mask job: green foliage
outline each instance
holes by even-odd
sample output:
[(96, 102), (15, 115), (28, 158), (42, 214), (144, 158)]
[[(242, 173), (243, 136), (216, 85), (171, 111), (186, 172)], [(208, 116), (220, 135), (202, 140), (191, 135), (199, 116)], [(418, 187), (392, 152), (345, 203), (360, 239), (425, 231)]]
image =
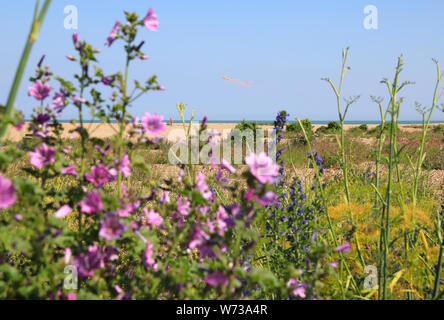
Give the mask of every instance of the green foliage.
[(339, 132), (340, 130), (340, 125), (339, 123), (335, 121), (330, 121), (327, 126), (323, 126), (319, 127), (316, 131), (317, 134), (335, 134)]
[[(286, 126), (286, 130), (289, 134), (289, 135), (293, 140), (294, 145), (301, 144), (306, 144), (306, 141), (304, 137), (302, 128), (298, 122), (294, 122), (292, 123), (291, 123)], [(314, 137), (313, 131), (313, 127), (311, 122), (309, 119), (305, 119), (301, 121), (303, 127), (307, 135), (310, 140)]]
[[(373, 134), (375, 133), (379, 134), (382, 128), (384, 133), (384, 134), (388, 134), (390, 132), (391, 126), (391, 122), (386, 122), (383, 124), (381, 124), (372, 129), (368, 131), (369, 134)], [(396, 130), (400, 131), (399, 130), (399, 127), (397, 123), (396, 125)]]
[[(289, 124), (286, 126), (286, 131), (289, 132), (293, 132), (299, 134), (300, 134), (303, 132), (301, 127), (298, 122), (294, 122)], [(313, 133), (313, 127), (311, 121), (308, 119), (303, 119), (305, 120), (301, 120), (302, 125), (308, 135), (312, 135)]]
[(242, 131), (248, 130), (252, 130), (254, 133), (258, 127), (258, 125), (256, 121), (250, 122), (245, 120), (245, 119), (240, 122), (240, 123), (236, 125), (235, 129)]

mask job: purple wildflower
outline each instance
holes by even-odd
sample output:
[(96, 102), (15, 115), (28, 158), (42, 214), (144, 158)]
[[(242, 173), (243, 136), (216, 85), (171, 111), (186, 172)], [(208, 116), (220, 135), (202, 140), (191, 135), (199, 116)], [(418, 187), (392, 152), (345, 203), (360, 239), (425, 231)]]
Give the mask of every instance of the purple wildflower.
[(65, 217), (72, 212), (72, 208), (68, 205), (64, 205), (59, 210), (58, 209), (54, 215), (57, 218), (63, 218)]
[(273, 163), (273, 160), (267, 156), (265, 152), (261, 152), (258, 157), (256, 154), (252, 153), (245, 158), (246, 164), (250, 165), (250, 173), (257, 179), (259, 183), (264, 184), (271, 182), (277, 178), (278, 174), (279, 166)]
[(109, 181), (114, 179), (114, 177), (112, 174), (105, 165), (101, 164), (99, 164), (91, 168), (91, 174), (87, 174), (85, 175), (85, 179), (95, 185), (95, 187), (100, 187), (102, 186)]
[(208, 201), (211, 201), (214, 197), (209, 187), (205, 182), (205, 175), (202, 173), (200, 171), (196, 177), (196, 190), (199, 191), (203, 198)]
[(48, 164), (51, 163), (55, 162), (54, 156), (56, 152), (54, 148), (52, 147), (48, 147), (44, 142), (41, 146), (36, 148), (34, 152), (29, 152), (30, 160), (31, 165), (32, 165), (40, 169), (41, 169)]
[(87, 253), (82, 253), (74, 258), (73, 265), (77, 267), (78, 275), (82, 277), (88, 277), (93, 275), (95, 270), (100, 268), (104, 268), (104, 264), (103, 255), (97, 244), (92, 245), (94, 246), (89, 246)]
[(21, 128), (22, 130), (24, 123), (25, 125), (25, 120), (24, 116), (23, 111), (20, 110), (18, 111), (19, 113), (20, 120), (19, 121), (15, 126), (15, 128), (17, 131), (21, 131)]
[(229, 227), (234, 227), (234, 222), (232, 218), (227, 214), (223, 206), (219, 206), (218, 210), (216, 214), (216, 222), (218, 230), (218, 235), (222, 236), (228, 231)]
[(109, 36), (108, 37), (105, 44), (106, 45), (110, 47), (115, 40), (117, 39), (120, 26), (120, 22), (118, 21), (116, 21), (115, 24), (112, 29)]
[(4, 178), (0, 172), (0, 209), (6, 209), (13, 205), (16, 201), (16, 190), (11, 181), (11, 180)]
[(224, 273), (220, 272), (213, 272), (215, 273), (208, 274), (205, 279), (205, 282), (209, 285), (213, 287), (226, 286), (228, 285), (229, 281), (229, 279)]
[(120, 170), (126, 179), (128, 177), (131, 175), (131, 170), (129, 166), (130, 165), (130, 161), (128, 155), (125, 153), (123, 153), (122, 158), (118, 165), (119, 172)]
[(32, 87), (29, 87), (29, 95), (33, 96), (36, 99), (40, 101), (41, 101), (48, 97), (50, 92), (53, 89), (48, 85), (44, 85), (40, 80), (36, 82), (35, 82)]
[(76, 49), (79, 49), (80, 47), (79, 34), (75, 33), (74, 33), (72, 37), (73, 43)]
[(144, 250), (142, 258), (143, 262), (148, 269), (151, 269), (154, 265), (155, 267), (155, 261), (153, 258), (153, 250), (154, 246), (148, 240), (146, 243), (146, 249)]
[(102, 202), (100, 193), (96, 190), (92, 190), (90, 193), (86, 194), (86, 200), (82, 200), (80, 203), (82, 213), (92, 214), (97, 213), (103, 210), (103, 204)]
[(131, 213), (138, 209), (138, 208), (140, 205), (140, 201), (136, 201), (132, 203), (126, 203), (124, 204), (122, 209), (117, 209), (116, 211), (120, 217), (129, 217)]
[(66, 96), (66, 94), (64, 90), (60, 88), (59, 92), (56, 92), (53, 98), (52, 108), (60, 113), (61, 112), (62, 112), (65, 106)]
[(256, 196), (256, 202), (262, 206), (265, 207), (275, 203), (277, 203), (278, 197), (274, 192), (267, 190), (261, 195), (260, 196)]
[(189, 214), (190, 206), (190, 201), (188, 201), (188, 198), (180, 196), (177, 201), (177, 211), (184, 216), (186, 216)]
[(144, 211), (147, 223), (153, 226), (157, 227), (161, 225), (163, 221), (163, 218), (156, 212), (152, 209), (149, 212), (146, 207), (142, 210)]
[(145, 131), (149, 134), (153, 136), (159, 135), (160, 134), (164, 131), (165, 131), (166, 127), (165, 123), (163, 121), (163, 116), (162, 116), (155, 114), (151, 115), (147, 112), (144, 117), (142, 119), (142, 124)]
[(158, 30), (159, 22), (157, 19), (157, 15), (155, 14), (154, 13), (154, 9), (150, 8), (147, 14), (144, 19), (144, 24), (146, 28), (150, 31), (156, 31)]
[(106, 240), (110, 241), (114, 239), (118, 239), (121, 237), (122, 233), (126, 231), (126, 227), (124, 223), (120, 221), (118, 215), (114, 213), (110, 212), (108, 212), (105, 216), (105, 218), (101, 220), (101, 228), (99, 232), (99, 236), (106, 239)]
[(351, 246), (350, 243), (347, 242), (339, 246), (334, 249), (337, 252), (347, 252), (351, 250)]
[(73, 98), (74, 104), (79, 105), (87, 102), (87, 100), (76, 96), (74, 94)]
[(110, 86), (112, 83), (112, 79), (102, 76), (104, 77), (101, 78), (101, 82), (105, 85)]
[(70, 175), (76, 177), (77, 177), (77, 173), (76, 170), (75, 165), (71, 165), (73, 166), (70, 166), (61, 170), (61, 174), (64, 175)]
[(229, 172), (233, 174), (237, 171), (235, 169), (227, 160), (223, 159), (222, 159), (221, 163), (221, 167)]
[(170, 201), (169, 193), (166, 191), (165, 190), (159, 200), (160, 204), (162, 204), (169, 203)]

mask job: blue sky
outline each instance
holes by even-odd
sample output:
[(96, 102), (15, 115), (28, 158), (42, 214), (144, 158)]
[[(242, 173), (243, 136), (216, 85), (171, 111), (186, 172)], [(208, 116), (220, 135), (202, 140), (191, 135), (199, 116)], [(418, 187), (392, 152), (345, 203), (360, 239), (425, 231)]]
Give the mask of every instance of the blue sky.
[[(64, 6), (72, 4), (79, 8), (79, 36), (104, 51), (99, 57), (101, 65), (107, 74), (123, 69), (124, 57), (118, 41), (110, 49), (104, 47), (104, 43), (116, 19), (124, 20), (123, 10), (136, 11), (142, 16), (152, 6), (159, 17), (160, 27), (158, 32), (140, 31), (140, 39), (146, 40), (145, 51), (150, 57), (148, 61), (134, 63), (129, 75), (134, 79), (144, 80), (154, 73), (158, 74), (161, 83), (168, 90), (149, 94), (136, 102), (130, 111), (137, 116), (152, 111), (177, 120), (176, 102), (183, 102), (195, 111), (197, 119), (207, 115), (212, 120), (236, 120), (241, 119), (272, 120), (278, 110), (285, 109), (294, 117), (309, 118), (313, 120), (329, 120), (338, 118), (335, 99), (328, 84), (319, 79), (330, 76), (334, 82), (338, 80), (342, 47), (350, 47), (349, 64), (352, 68), (346, 76), (343, 96), (361, 95), (361, 100), (351, 107), (348, 120), (378, 120), (378, 108), (370, 100), (369, 95), (384, 96), (387, 102), (386, 88), (378, 82), (385, 76), (392, 80), (397, 56), (403, 53), (405, 64), (402, 79), (417, 82), (402, 93), (406, 99), (401, 111), (401, 120), (419, 120), (420, 116), (415, 112), (414, 101), (427, 105), (431, 103), (436, 74), (431, 57), (440, 60), (444, 69), (443, 13), (444, 2), (440, 0), (408, 1), (356, 0), (335, 0), (300, 1), (288, 0), (265, 1), (259, 0), (190, 1), (176, 0), (129, 1), (111, 0), (105, 1), (55, 0), (52, 4), (38, 41), (33, 50), (16, 105), (29, 115), (36, 102), (27, 95), (28, 79), (42, 54), (46, 54), (45, 63), (49, 63), (55, 73), (69, 79), (75, 70), (75, 64), (69, 62), (63, 57), (73, 53), (71, 38), (73, 30), (64, 30)], [(0, 102), (5, 102), (29, 27), (34, 0), (20, 1), (2, 1), (0, 13), (0, 71)], [(379, 30), (367, 30), (363, 27), (364, 9), (368, 4), (378, 7)], [(253, 87), (241, 86), (222, 80), (222, 76), (253, 82)], [(65, 110), (63, 118), (69, 119), (77, 116), (73, 106)], [(432, 120), (443, 121), (444, 114), (438, 110)]]

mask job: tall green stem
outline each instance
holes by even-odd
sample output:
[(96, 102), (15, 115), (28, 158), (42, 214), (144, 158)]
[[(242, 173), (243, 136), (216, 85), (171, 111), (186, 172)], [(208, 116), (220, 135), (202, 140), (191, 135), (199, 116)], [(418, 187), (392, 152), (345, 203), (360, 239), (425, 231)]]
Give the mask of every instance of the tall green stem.
[[(381, 127), (379, 132), (378, 141), (378, 148), (376, 158), (375, 171), (376, 169), (375, 176), (375, 199), (374, 208), (376, 211), (378, 206), (379, 200), (378, 190), (380, 183), (380, 175), (379, 171), (383, 146), (384, 136), (385, 121), (389, 111), (390, 103), (385, 113), (383, 112), (382, 105), (380, 100), (374, 99), (374, 101), (378, 103), (381, 119)], [(382, 272), (379, 272), (378, 277), (378, 297), (382, 296), (381, 295), (382, 285)], [(384, 233), (382, 231), (380, 235), (379, 246), (379, 251), (383, 252), (384, 237)], [(385, 205), (383, 204), (382, 212), (381, 217), (380, 223), (381, 229), (384, 223), (384, 219)], [(382, 270), (383, 262), (383, 256), (379, 254), (379, 260), (380, 270)]]
[[(118, 156), (119, 162), (122, 160), (123, 150), (123, 144), (124, 146), (123, 138), (125, 127), (125, 121), (127, 102), (127, 95), (128, 79), (129, 69), (130, 57), (128, 52), (127, 55), (125, 71), (125, 74), (123, 92), (123, 106), (121, 120), (120, 124), (119, 139), (119, 152)], [(121, 187), (120, 188), (122, 181), (122, 173), (120, 170), (118, 173), (118, 185), (117, 185), (119, 200), (122, 196)], [(129, 47), (131, 47), (131, 43), (129, 43)]]
[[(395, 77), (392, 88), (390, 91), (391, 95), (391, 106), (390, 110), (391, 116), (390, 141), (390, 148), (388, 168), (388, 181), (386, 197), (387, 198), (386, 205), (386, 210), (384, 228), (384, 247), (383, 284), (382, 298), (385, 300), (387, 296), (387, 272), (390, 228), (390, 216), (392, 196), (392, 179), (394, 163), (396, 160), (395, 147), (396, 137), (397, 115), (399, 111), (399, 105), (397, 102), (398, 80), (402, 65), (402, 59), (399, 57)], [(390, 85), (386, 82), (389, 89)]]
[[(331, 237), (334, 245), (336, 248), (338, 245), (337, 236), (335, 231), (330, 217), (328, 213), (328, 207), (323, 187), (321, 182), (320, 177), (319, 171), (315, 160), (313, 155), (313, 151), (307, 134), (298, 116), (297, 120), (299, 124), (302, 129), (307, 145), (309, 151), (311, 155), (311, 159), (313, 167), (315, 172), (315, 176), (319, 190), (321, 195), (322, 203), (324, 207), (324, 211), (326, 216), (329, 228)], [(341, 260), (341, 268), (344, 267), (350, 278), (353, 286), (357, 293), (359, 294), (360, 292), (359, 288), (346, 262), (342, 252), (339, 252)]]
[[(336, 88), (333, 83), (330, 79), (323, 79), (329, 83), (333, 90), (336, 96), (338, 113), (340, 124), (340, 139), (339, 143), (340, 151), (340, 163), (343, 175), (344, 187), (346, 198), (347, 205), (351, 202), (349, 187), (348, 172), (347, 161), (345, 153), (345, 146), (344, 123), (345, 119), (350, 106), (355, 102), (356, 102), (359, 97), (355, 97), (348, 101), (346, 100), (347, 104), (344, 111), (342, 111), (341, 106), (341, 96), (344, 78), (346, 71), (350, 69), (346, 64), (349, 50), (348, 48), (342, 50), (342, 61), (341, 74), (338, 88)], [(360, 247), (359, 241), (356, 234), (354, 234), (354, 239), (361, 264), (364, 266), (365, 264), (362, 253)], [(350, 219), (354, 227), (355, 224), (353, 215), (349, 207), (348, 208)]]
[(347, 56), (348, 56), (349, 48), (344, 49), (342, 52), (342, 63), (341, 74), (338, 88), (336, 88), (330, 79), (325, 79), (331, 86), (336, 96), (338, 113), (341, 127), (340, 132), (340, 141), (341, 163), (341, 167), (343, 172), (344, 182), (344, 187), (346, 195), (347, 202), (350, 203), (350, 196), (348, 182), (348, 174), (346, 166), (345, 149), (344, 140), (345, 142), (344, 136), (344, 132), (343, 127), (346, 114), (351, 103), (347, 107), (343, 114), (342, 112), (341, 105), (341, 95), (344, 77), (347, 70), (351, 69), (346, 66)]
[[(83, 105), (80, 101), (80, 105), (78, 106), (79, 112), (79, 120), (81, 129), (81, 145), (82, 151), (81, 156), (81, 160), (80, 177), (84, 177), (83, 176), (85, 172), (85, 163), (86, 145), (85, 140), (83, 115), (83, 111), (82, 109)], [(79, 228), (79, 232), (82, 232), (82, 212), (83, 211), (79, 210), (78, 222)], [(84, 91), (83, 76), (82, 77), (82, 78), (80, 86), (80, 97), (82, 100)], [(82, 178), (80, 182), (83, 187), (83, 179)]]
[(439, 100), (444, 93), (444, 89), (438, 96), (438, 91), (439, 85), (444, 73), (440, 73), (439, 62), (435, 61), (437, 69), (437, 79), (435, 88), (433, 96), (432, 105), (429, 112), (428, 117), (426, 123), (423, 118), (423, 120), (421, 141), (417, 160), (414, 177), (413, 199), (413, 203), (416, 207), (417, 200), (417, 196), (419, 181), (421, 170), (422, 164), (424, 160), (423, 156), (424, 152), (424, 147), (426, 139), (427, 132), (431, 119), (434, 110)]
[[(10, 90), (8, 98), (4, 115), (4, 119), (9, 119), (11, 116), (14, 109), (14, 105), (25, 69), (27, 63), (33, 46), (38, 36), (40, 29), (45, 17), (49, 7), (51, 0), (45, 0), (39, 14), (40, 0), (38, 0), (35, 7), (33, 20), (30, 32), (29, 33), (27, 41), (23, 50), (22, 54), (14, 79), (12, 86)], [(7, 122), (1, 125), (0, 130), (0, 142), (2, 141), (7, 131), (8, 127)]]
[(440, 275), (441, 277), (442, 263), (443, 263), (442, 259), (444, 252), (444, 242), (442, 234), (442, 217), (440, 213), (438, 213), (437, 233), (440, 247), (437, 267), (435, 279), (433, 291), (432, 295), (432, 299), (437, 299), (439, 294), (440, 280), (441, 282)]

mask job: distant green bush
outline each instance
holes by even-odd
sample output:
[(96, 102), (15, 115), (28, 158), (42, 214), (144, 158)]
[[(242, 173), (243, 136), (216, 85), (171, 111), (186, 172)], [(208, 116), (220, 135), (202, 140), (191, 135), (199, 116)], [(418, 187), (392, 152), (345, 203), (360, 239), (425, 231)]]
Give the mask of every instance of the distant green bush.
[[(299, 122), (295, 122), (288, 124), (286, 127), (287, 132), (301, 133), (302, 134), (303, 132)], [(308, 119), (303, 119), (305, 120), (301, 120), (302, 125), (307, 135), (312, 135), (313, 133), (313, 127), (311, 121)]]
[(368, 127), (367, 124), (361, 124), (360, 126), (354, 127), (351, 128), (347, 130), (347, 133), (356, 136), (362, 135), (362, 134), (367, 132), (368, 131)]
[[(253, 138), (255, 142), (256, 140), (256, 129), (258, 129), (259, 124), (255, 121), (251, 122), (244, 119), (231, 131), (231, 135), (233, 138), (237, 137), (247, 130), (251, 130), (253, 134)], [(246, 141), (246, 137), (242, 137), (242, 141)]]
[(327, 128), (330, 132), (335, 133), (340, 131), (341, 127), (339, 123), (335, 121), (331, 121), (330, 123), (329, 121)]
[(254, 131), (255, 132), (257, 128), (258, 125), (256, 121), (251, 122), (247, 121), (244, 119), (237, 125), (236, 125), (235, 129), (242, 131), (249, 129)]
[(435, 125), (437, 126), (433, 126), (433, 132), (438, 133), (442, 132), (443, 134), (444, 132), (444, 125)]
[(335, 121), (330, 121), (327, 126), (323, 126), (319, 127), (316, 131), (317, 134), (330, 134), (337, 133), (340, 131), (340, 127), (341, 128), (339, 123)]
[[(299, 123), (300, 122), (295, 122), (288, 124), (286, 127), (286, 131), (295, 135), (291, 138), (293, 138), (295, 144), (306, 144), (305, 135), (304, 137), (303, 131)], [(309, 140), (311, 141), (313, 137), (314, 133), (313, 132), (313, 127), (311, 121), (308, 119), (303, 119), (305, 120), (301, 120), (302, 127), (303, 127), (306, 133)]]

